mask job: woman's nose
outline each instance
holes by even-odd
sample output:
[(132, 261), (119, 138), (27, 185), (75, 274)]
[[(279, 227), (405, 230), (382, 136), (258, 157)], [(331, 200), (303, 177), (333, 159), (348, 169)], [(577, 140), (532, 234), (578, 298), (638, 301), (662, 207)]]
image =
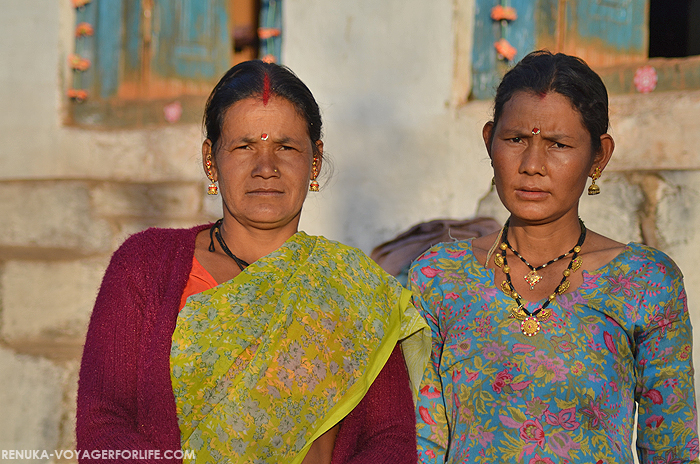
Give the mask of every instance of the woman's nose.
[(531, 139), (522, 154), (520, 169), (521, 172), (531, 175), (543, 174), (543, 167), (545, 166), (546, 154), (546, 150), (544, 144), (539, 141), (535, 141)]
[(253, 176), (260, 176), (264, 178), (269, 178), (279, 176), (279, 170), (277, 164), (277, 159), (272, 148), (263, 146), (258, 153), (255, 159), (255, 166), (253, 172)]

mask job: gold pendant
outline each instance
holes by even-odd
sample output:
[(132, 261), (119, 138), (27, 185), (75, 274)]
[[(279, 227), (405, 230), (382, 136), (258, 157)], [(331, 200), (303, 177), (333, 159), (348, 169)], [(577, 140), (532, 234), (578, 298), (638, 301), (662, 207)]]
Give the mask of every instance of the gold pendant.
[(499, 267), (499, 268), (503, 266), (503, 257), (500, 253), (496, 253), (494, 257), (494, 264)]
[(530, 316), (521, 321), (521, 331), (525, 336), (531, 337), (535, 335), (540, 332), (541, 326), (538, 317)]
[(530, 285), (530, 290), (534, 290), (535, 285), (542, 280), (542, 276), (541, 276), (534, 270), (533, 270), (524, 276), (525, 281)]
[(567, 280), (563, 282), (562, 283), (559, 287), (556, 292), (560, 295), (566, 292), (570, 286), (570, 282)]
[(524, 313), (520, 307), (516, 307), (511, 309), (511, 313), (510, 318), (514, 318), (518, 320), (522, 321), (527, 317), (529, 317)]
[(501, 289), (503, 292), (505, 294), (510, 297), (512, 294), (512, 292), (510, 286), (507, 281), (503, 280), (501, 285)]
[(537, 320), (541, 322), (545, 322), (550, 319), (550, 318), (552, 314), (552, 309), (553, 308), (549, 307), (537, 314)]
[(571, 266), (571, 271), (574, 272), (579, 269), (582, 263), (582, 259), (579, 257), (577, 257), (572, 261)]

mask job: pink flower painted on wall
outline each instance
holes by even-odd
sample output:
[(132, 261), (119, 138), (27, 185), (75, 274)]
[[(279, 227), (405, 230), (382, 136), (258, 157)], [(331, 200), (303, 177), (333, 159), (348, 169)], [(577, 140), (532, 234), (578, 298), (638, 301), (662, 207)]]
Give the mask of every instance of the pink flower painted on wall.
[(163, 108), (165, 120), (170, 123), (174, 123), (180, 120), (181, 116), (182, 116), (183, 110), (181, 103), (178, 101), (173, 102), (167, 105)]
[(655, 68), (649, 65), (640, 67), (636, 71), (634, 77), (634, 84), (637, 91), (641, 93), (648, 93), (653, 91), (656, 87), (658, 80), (658, 76)]

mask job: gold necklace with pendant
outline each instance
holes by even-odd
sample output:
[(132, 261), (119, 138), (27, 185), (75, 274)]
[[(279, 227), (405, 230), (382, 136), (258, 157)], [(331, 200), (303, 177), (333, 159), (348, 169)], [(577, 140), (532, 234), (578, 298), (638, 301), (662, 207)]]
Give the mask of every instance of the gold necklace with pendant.
[[(508, 249), (510, 249), (530, 270), (530, 272), (524, 276), (524, 280), (529, 284), (530, 290), (534, 290), (536, 284), (542, 280), (542, 276), (537, 273), (537, 271), (541, 270), (573, 253), (574, 253), (576, 247), (581, 245), (577, 245), (567, 252), (551, 260), (546, 263), (536, 267), (533, 266), (508, 242), (507, 237), (504, 237), (504, 242)], [(585, 233), (582, 228), (582, 233)]]
[[(530, 267), (528, 263), (510, 246), (507, 240), (507, 235), (509, 220), (505, 224), (503, 230), (503, 241), (500, 245), (501, 252), (495, 254), (494, 259), (495, 265), (502, 268), (506, 278), (501, 285), (502, 291), (515, 300), (517, 307), (511, 309), (510, 317), (521, 321), (521, 332), (528, 337), (534, 336), (540, 332), (542, 322), (546, 322), (552, 316), (552, 308), (547, 307), (557, 296), (566, 292), (570, 285), (567, 277), (581, 267), (582, 261), (578, 255), (585, 240), (586, 230), (584, 223), (579, 219), (581, 232), (578, 242), (571, 251), (540, 267), (540, 269), (560, 259), (569, 254), (573, 253), (570, 263), (562, 273), (563, 277), (556, 289), (547, 299), (540, 308), (531, 313), (526, 308), (522, 300), (512, 284), (509, 267), (507, 261), (506, 252), (509, 248)], [(537, 284), (541, 278), (538, 274)], [(535, 286), (531, 284), (531, 290)]]

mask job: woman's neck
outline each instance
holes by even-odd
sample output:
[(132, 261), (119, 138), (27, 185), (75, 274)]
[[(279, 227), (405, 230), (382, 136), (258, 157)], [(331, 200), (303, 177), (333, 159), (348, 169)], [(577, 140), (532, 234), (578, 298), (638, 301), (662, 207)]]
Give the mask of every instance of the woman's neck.
[(221, 227), (221, 233), (230, 250), (238, 257), (250, 263), (252, 263), (276, 250), (298, 231), (298, 222), (293, 224), (289, 224), (283, 227), (267, 229), (246, 226), (231, 218), (224, 218)]
[(556, 257), (571, 250), (578, 240), (581, 234), (581, 226), (577, 215), (568, 215), (550, 223), (542, 224), (534, 224), (523, 221), (513, 216), (509, 219), (508, 234), (507, 238), (509, 243), (534, 266), (540, 265), (552, 258)]

